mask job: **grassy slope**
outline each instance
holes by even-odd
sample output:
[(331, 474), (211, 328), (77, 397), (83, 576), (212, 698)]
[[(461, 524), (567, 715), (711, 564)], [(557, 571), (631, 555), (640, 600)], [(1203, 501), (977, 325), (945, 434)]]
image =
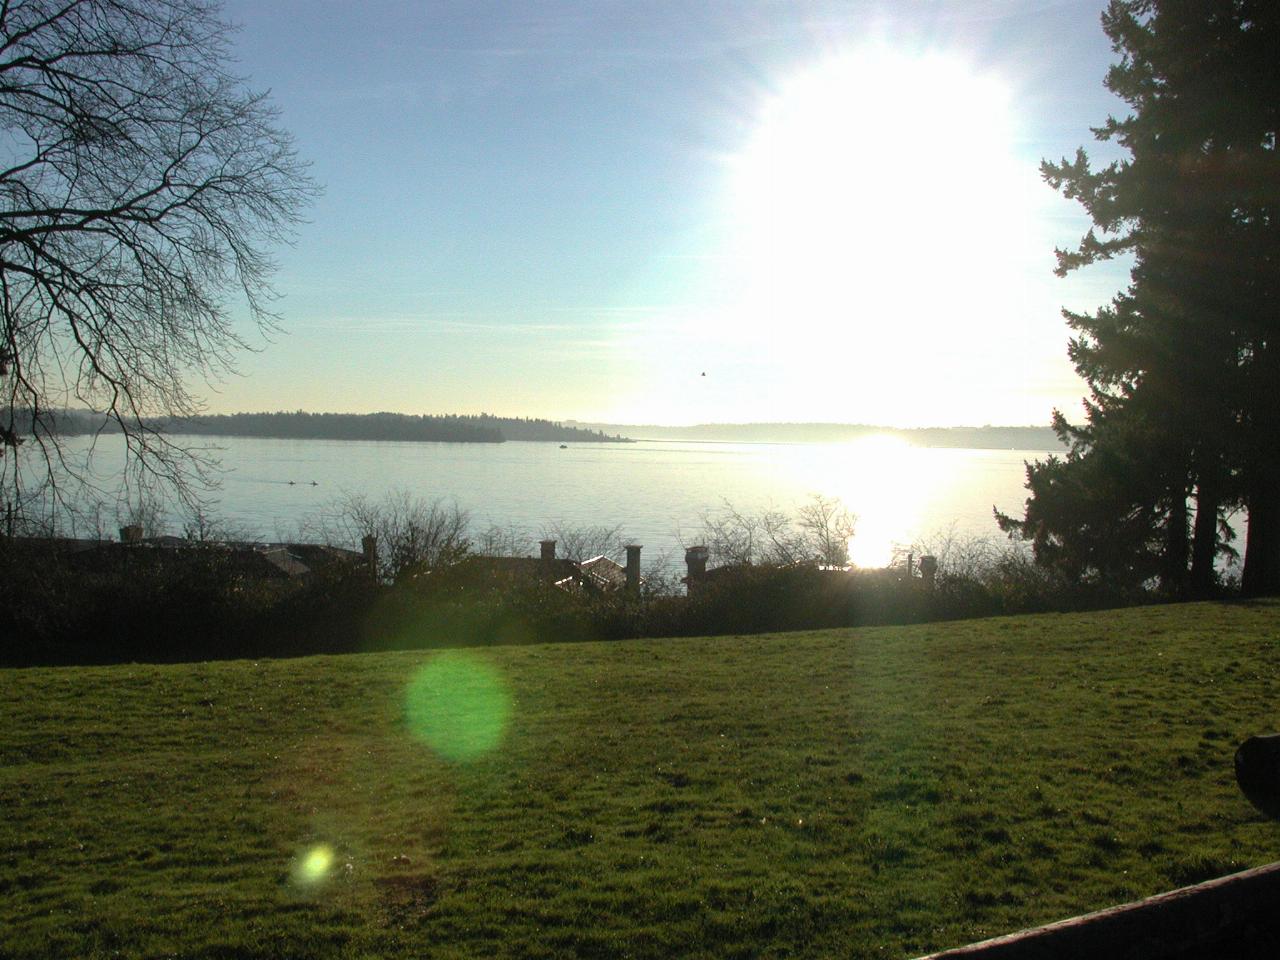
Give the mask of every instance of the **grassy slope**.
[[(502, 745), (471, 763), (445, 762), (407, 732), (405, 686), (432, 654), (384, 654), (285, 661), (0, 671), (0, 956), (528, 956), (807, 955), (902, 956), (1043, 922), (1274, 859), (1280, 833), (1248, 808), (1233, 784), (1231, 754), (1241, 738), (1273, 729), (1280, 696), (1280, 607), (1200, 605), (808, 634), (511, 648), (472, 652), (505, 676), (514, 706)], [(328, 880), (307, 888), (290, 879), (296, 857), (321, 841), (338, 854)]]

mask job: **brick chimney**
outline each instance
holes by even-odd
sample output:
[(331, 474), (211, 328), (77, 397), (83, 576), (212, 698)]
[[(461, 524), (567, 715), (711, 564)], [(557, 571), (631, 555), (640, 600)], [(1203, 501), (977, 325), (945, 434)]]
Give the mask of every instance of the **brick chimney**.
[(629, 592), (634, 594), (639, 592), (641, 579), (640, 570), (640, 558), (642, 545), (630, 544), (626, 546), (626, 587)]
[(709, 551), (706, 546), (700, 545), (687, 548), (686, 553), (687, 576), (686, 580), (687, 588), (691, 593), (695, 583), (705, 578)]
[(936, 556), (927, 555), (920, 557), (919, 566), (924, 587), (931, 590), (933, 589), (935, 581), (935, 577), (938, 567), (938, 562)]
[(378, 575), (378, 538), (374, 535), (370, 534), (363, 537), (361, 541), (364, 561), (369, 575), (376, 580)]
[(556, 557), (556, 546), (557, 540), (540, 540), (540, 559), (547, 562), (554, 561)]
[(143, 526), (135, 524), (121, 526), (119, 533), (121, 543), (138, 543), (142, 541), (143, 537)]

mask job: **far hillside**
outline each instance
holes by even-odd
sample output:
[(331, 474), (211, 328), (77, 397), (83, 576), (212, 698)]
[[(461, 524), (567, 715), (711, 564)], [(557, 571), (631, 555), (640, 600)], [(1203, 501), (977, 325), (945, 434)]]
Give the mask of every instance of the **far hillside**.
[[(387, 412), (363, 414), (292, 412), (279, 411), (210, 415), (188, 418), (165, 418), (153, 420), (150, 425), (165, 433), (186, 435), (302, 439), (500, 443), (508, 440), (558, 442), (626, 442), (621, 436), (608, 436), (600, 431), (542, 419), (500, 417), (484, 413), (473, 415), (411, 415)], [(50, 429), (65, 436), (118, 431), (118, 424), (101, 414), (82, 409), (41, 414)]]
[(1057, 450), (1064, 446), (1048, 425), (1003, 426), (968, 426), (901, 428), (864, 424), (812, 422), (804, 423), (714, 423), (679, 426), (651, 424), (627, 424), (581, 423), (571, 420), (566, 424), (587, 429), (621, 433), (636, 439), (780, 443), (846, 442), (872, 436), (895, 436), (919, 447), (983, 449)]

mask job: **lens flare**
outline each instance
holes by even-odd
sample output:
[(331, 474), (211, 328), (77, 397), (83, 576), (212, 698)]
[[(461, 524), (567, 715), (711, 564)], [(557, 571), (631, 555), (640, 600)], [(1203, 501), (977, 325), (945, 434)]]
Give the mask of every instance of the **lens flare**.
[(315, 886), (330, 877), (335, 857), (333, 849), (328, 844), (319, 844), (310, 848), (296, 860), (293, 871), (293, 878), (295, 883), (306, 886)]
[(493, 665), (478, 655), (463, 651), (449, 651), (437, 655), (416, 673), (407, 688), (405, 698), (406, 719), (411, 733), (445, 759), (454, 762), (468, 762), (489, 753), (499, 745), (506, 731), (512, 708), (511, 699), (502, 675)]

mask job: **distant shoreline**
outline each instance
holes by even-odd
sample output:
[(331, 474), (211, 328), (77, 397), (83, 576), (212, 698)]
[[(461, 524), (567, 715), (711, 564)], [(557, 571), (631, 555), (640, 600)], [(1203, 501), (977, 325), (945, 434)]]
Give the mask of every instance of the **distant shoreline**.
[[(270, 439), (478, 443), (521, 441), (561, 443), (628, 443), (628, 438), (542, 419), (497, 417), (489, 414), (467, 415), (409, 415), (389, 412), (365, 414), (290, 412), (268, 412), (206, 415), (188, 418), (156, 418), (145, 421), (145, 429), (173, 436), (230, 437)], [(104, 414), (87, 410), (42, 411), (40, 424), (47, 432), (67, 436), (120, 432), (120, 425)], [(20, 412), (17, 432), (29, 435), (33, 430), (29, 410), (24, 421)]]
[(1049, 426), (1008, 426), (900, 428), (861, 424), (819, 423), (770, 423), (702, 424), (687, 426), (669, 426), (650, 424), (615, 424), (565, 420), (563, 425), (625, 435), (639, 440), (793, 443), (845, 442), (876, 436), (888, 436), (900, 438), (916, 446), (931, 448), (1049, 450), (1066, 449)]
[[(474, 415), (412, 415), (396, 413), (347, 414), (282, 411), (209, 415), (185, 419), (170, 418), (150, 420), (147, 427), (172, 435), (282, 439), (478, 443), (517, 441), (568, 443), (632, 443), (638, 441), (773, 443), (839, 443), (879, 436), (896, 437), (920, 448), (1060, 451), (1065, 447), (1049, 426), (964, 426), (907, 428), (827, 422), (783, 423), (715, 423), (680, 426), (501, 417), (483, 413)], [(45, 428), (65, 436), (119, 431), (119, 427), (102, 414), (86, 410), (64, 410), (43, 413)], [(19, 433), (30, 431), (19, 417)]]

